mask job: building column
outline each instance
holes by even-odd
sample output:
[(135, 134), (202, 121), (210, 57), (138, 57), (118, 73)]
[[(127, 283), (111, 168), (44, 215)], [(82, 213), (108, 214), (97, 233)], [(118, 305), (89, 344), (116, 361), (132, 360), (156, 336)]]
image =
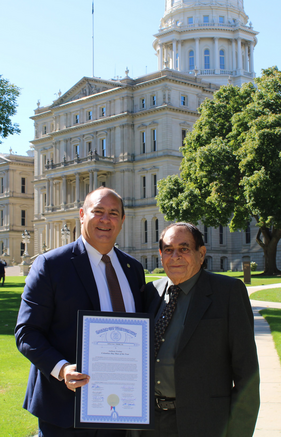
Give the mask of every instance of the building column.
[(97, 171), (94, 171), (94, 190), (98, 188), (98, 175)]
[(241, 38), (239, 38), (241, 37), (237, 38), (237, 48), (238, 64), (237, 69), (240, 70), (239, 74), (241, 74), (242, 66), (242, 51), (241, 42)]
[(49, 240), (49, 248), (52, 249), (54, 248), (54, 224), (51, 222), (49, 225), (49, 235), (50, 233)]
[(75, 196), (75, 203), (78, 204), (80, 200), (79, 196), (80, 190), (80, 180), (79, 173), (76, 173), (75, 175), (76, 179), (76, 183)]
[(196, 45), (195, 54), (195, 66), (199, 71), (200, 73), (201, 66), (200, 59), (200, 55), (199, 50), (200, 52), (200, 46), (199, 41), (200, 43), (200, 38), (195, 38), (195, 47)]
[(173, 39), (173, 68), (174, 70), (178, 69), (176, 67), (176, 61), (177, 47), (177, 43), (176, 39)]
[(93, 171), (89, 171), (89, 192), (93, 191)]
[(62, 179), (62, 207), (65, 207), (66, 203), (66, 176), (63, 176)]
[(162, 70), (163, 66), (163, 45), (161, 42), (159, 45), (158, 63), (158, 70)]
[(51, 209), (54, 205), (53, 204), (53, 179), (50, 179), (50, 203), (49, 205)]
[(181, 71), (182, 70), (181, 59), (181, 41), (178, 41), (178, 71)]
[(81, 234), (80, 224), (80, 220), (78, 219), (76, 219), (75, 222), (75, 226), (76, 230), (75, 235), (76, 233), (75, 238), (77, 240)]
[(248, 44), (245, 44), (245, 64), (244, 68), (246, 72), (247, 71), (248, 73), (249, 69), (249, 48)]
[(250, 72), (253, 73), (254, 73), (254, 44), (252, 40), (250, 43)]
[(215, 62), (215, 74), (220, 74), (220, 69), (219, 56), (218, 41), (218, 37), (214, 38), (214, 46)]
[(233, 73), (236, 69), (236, 44), (235, 39), (232, 39), (232, 65), (233, 63), (232, 67)]

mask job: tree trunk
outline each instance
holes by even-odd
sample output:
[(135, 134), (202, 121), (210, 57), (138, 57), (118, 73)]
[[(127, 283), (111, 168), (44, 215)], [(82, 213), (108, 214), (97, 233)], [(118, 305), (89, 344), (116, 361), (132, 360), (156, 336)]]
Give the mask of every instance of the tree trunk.
[[(276, 259), (277, 249), (277, 245), (281, 237), (281, 229), (274, 229), (272, 230), (268, 228), (263, 227), (259, 229), (256, 239), (257, 243), (261, 246), (264, 252), (265, 267), (263, 275), (269, 275), (267, 276), (277, 275), (281, 274), (281, 271), (277, 268)], [(263, 242), (260, 237), (262, 233), (264, 240)]]

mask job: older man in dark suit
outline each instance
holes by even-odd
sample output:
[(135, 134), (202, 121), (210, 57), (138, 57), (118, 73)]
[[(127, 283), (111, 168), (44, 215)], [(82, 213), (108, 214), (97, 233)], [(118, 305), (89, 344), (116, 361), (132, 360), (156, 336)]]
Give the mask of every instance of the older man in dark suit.
[(32, 362), (24, 406), (29, 411), (39, 418), (39, 437), (122, 437), (127, 433), (123, 430), (88, 430), (74, 429), (74, 391), (89, 382), (89, 376), (77, 372), (75, 363), (76, 357), (77, 310), (90, 310), (113, 311), (116, 307), (115, 296), (111, 292), (105, 265), (110, 262), (118, 277), (113, 280), (119, 283), (121, 291), (117, 304), (124, 308), (123, 311), (133, 312), (142, 310), (140, 290), (144, 284), (144, 274), (142, 266), (135, 259), (114, 247), (115, 240), (121, 229), (125, 218), (122, 199), (115, 191), (103, 187), (88, 194), (80, 211), (81, 230), (82, 236), (77, 241), (39, 256), (34, 263), (27, 278), (15, 332), (17, 344), (20, 351)]
[(212, 274), (202, 269), (206, 251), (200, 231), (190, 223), (177, 223), (169, 226), (162, 233), (159, 244), (162, 263), (168, 278), (164, 278), (147, 285), (144, 292), (148, 311), (152, 312), (156, 315), (155, 338), (156, 351), (155, 378), (155, 409), (156, 423), (155, 430), (139, 432), (141, 436), (150, 437), (252, 437), (259, 408), (259, 373), (253, 327), (253, 316), (246, 288), (241, 281), (224, 276)]

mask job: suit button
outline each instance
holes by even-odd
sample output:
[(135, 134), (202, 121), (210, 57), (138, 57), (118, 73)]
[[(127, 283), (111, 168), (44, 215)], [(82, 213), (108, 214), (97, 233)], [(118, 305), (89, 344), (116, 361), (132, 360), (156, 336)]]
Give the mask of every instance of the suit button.
[(157, 381), (157, 384), (160, 385), (161, 383), (161, 381)]
[(157, 361), (158, 364), (160, 361), (159, 357), (156, 361)]

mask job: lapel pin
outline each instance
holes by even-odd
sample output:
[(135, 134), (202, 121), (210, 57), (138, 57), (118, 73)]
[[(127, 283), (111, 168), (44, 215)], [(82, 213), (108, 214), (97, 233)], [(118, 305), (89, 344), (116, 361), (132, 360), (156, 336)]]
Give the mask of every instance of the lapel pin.
[(130, 264), (127, 264), (127, 267), (130, 268)]

